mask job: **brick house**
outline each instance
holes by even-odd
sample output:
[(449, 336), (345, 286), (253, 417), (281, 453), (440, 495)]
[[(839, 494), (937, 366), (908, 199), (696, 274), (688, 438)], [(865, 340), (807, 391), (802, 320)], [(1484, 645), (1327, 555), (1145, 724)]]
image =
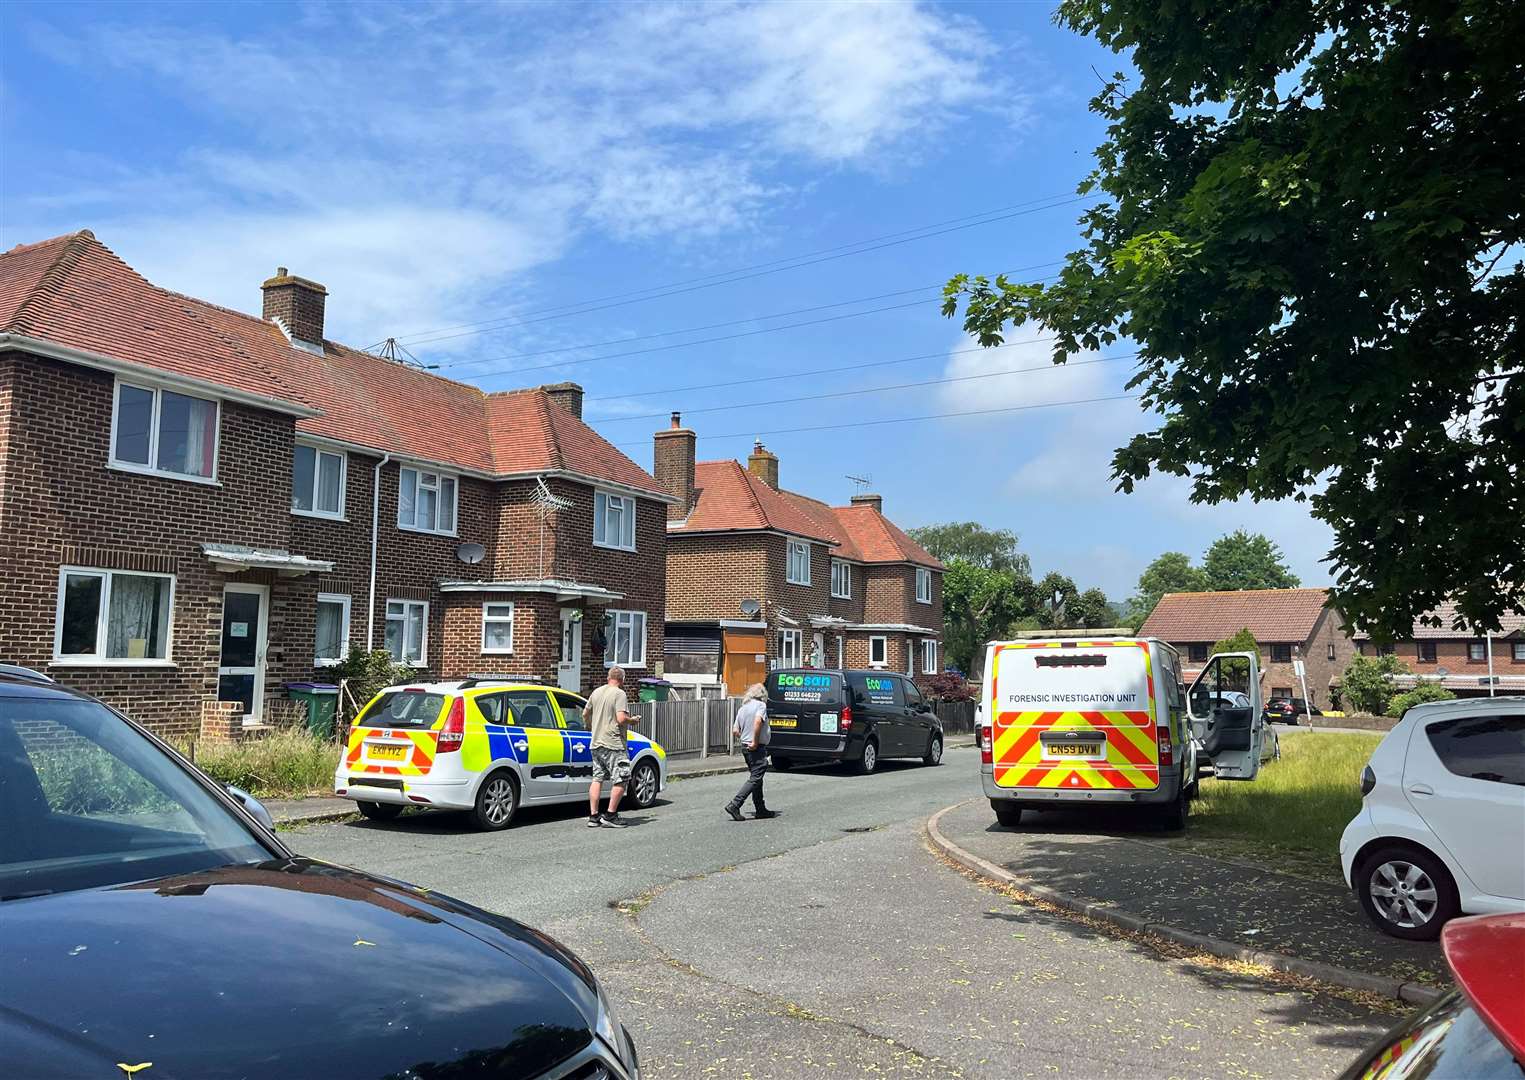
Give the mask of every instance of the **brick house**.
[(695, 432), (684, 428), (675, 412), (671, 428), (655, 434), (654, 473), (674, 501), (668, 508), (667, 619), (666, 677), (693, 692), (737, 692), (775, 666), (879, 667), (920, 675), (939, 670), (942, 636), (942, 565), (883, 515), (880, 495), (856, 495), (848, 506), (836, 507), (780, 487), (778, 457), (758, 443), (745, 466), (734, 460), (695, 462)]
[(325, 288), (284, 271), (264, 282), (261, 318), (154, 287), (84, 231), (0, 254), (0, 606), (0, 660), (41, 668), (175, 737), (196, 731), (204, 702), (235, 701), (253, 722), (280, 708), (285, 683), (311, 679), (351, 649), (385, 648), (432, 677), (491, 671), (533, 675), (584, 690), (601, 677), (604, 658), (641, 671), (662, 661), (668, 495), (649, 475), (581, 422), (581, 388), (571, 384), (492, 394), (324, 338)]
[(1211, 653), (1213, 644), (1247, 628), (1254, 636), (1260, 648), (1261, 684), (1263, 696), (1303, 696), (1292, 660), (1305, 660), (1308, 696), (1315, 707), (1332, 708), (1331, 686), (1336, 686), (1356, 649), (1339, 611), (1329, 606), (1327, 589), (1301, 588), (1165, 594), (1140, 628), (1140, 636), (1161, 638), (1175, 647), (1187, 663), (1182, 673), (1189, 679), (1194, 678)]
[[(1525, 614), (1507, 614), (1501, 617), (1501, 631), (1489, 635), (1456, 628), (1457, 613), (1454, 605), (1447, 601), (1415, 621), (1410, 639), (1390, 645), (1379, 645), (1361, 630), (1356, 632), (1355, 641), (1361, 655), (1393, 654), (1400, 658), (1415, 674), (1395, 677), (1394, 684), (1401, 689), (1411, 689), (1418, 680), (1437, 681), (1460, 697), (1488, 696), (1490, 675), (1495, 694), (1525, 694)], [(1429, 625), (1430, 620), (1438, 620), (1439, 625)]]

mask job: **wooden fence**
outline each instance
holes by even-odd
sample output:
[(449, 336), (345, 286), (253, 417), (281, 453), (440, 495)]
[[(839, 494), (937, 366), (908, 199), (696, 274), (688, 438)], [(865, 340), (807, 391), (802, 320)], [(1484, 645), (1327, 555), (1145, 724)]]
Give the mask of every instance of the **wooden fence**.
[[(742, 698), (732, 697), (700, 700), (688, 699), (637, 703), (633, 709), (640, 719), (636, 729), (654, 739), (672, 756), (705, 756), (733, 753), (731, 723)], [(932, 707), (943, 723), (945, 734), (973, 734), (976, 702), (970, 701), (934, 701)]]

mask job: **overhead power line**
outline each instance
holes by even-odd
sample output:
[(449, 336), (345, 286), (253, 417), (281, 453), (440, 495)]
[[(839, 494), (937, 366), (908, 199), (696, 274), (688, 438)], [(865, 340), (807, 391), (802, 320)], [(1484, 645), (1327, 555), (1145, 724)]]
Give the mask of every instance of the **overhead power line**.
[[(1138, 400), (1143, 396), (1134, 393), (1093, 398), (974, 410), (967, 410), (917, 416), (859, 421), (841, 421), (828, 424), (703, 435), (697, 435), (699, 439), (751, 438), (762, 435), (772, 435), (913, 423), (933, 420), (1008, 413), (1069, 406), (1079, 406), (1126, 400)], [(645, 446), (646, 440), (616, 444), (620, 446)]]
[(1031, 207), (937, 229), (916, 231), (916, 235), (888, 234), (902, 238), (848, 245), (852, 250), (828, 249), (813, 257), (802, 256), (780, 261), (783, 265), (764, 263), (748, 272), (732, 271), (626, 293), (619, 293), (576, 303), (535, 309), (512, 316), (426, 331), (400, 339), (412, 346), (476, 335), (487, 332), (605, 310), (726, 285), (887, 248), (1079, 203), (1096, 201), (1101, 197), (1093, 195), (1072, 196), (1056, 201), (1057, 195), (1015, 206)]
[[(1069, 362), (1063, 365), (1051, 364), (1012, 369), (850, 390), (818, 393), (775, 399), (696, 408), (682, 411), (690, 415), (840, 398), (966, 382), (1017, 374), (1055, 372), (1077, 367), (1126, 359), (1136, 356), (1135, 352)], [(596, 421), (601, 424), (666, 418), (669, 412), (602, 418)]]

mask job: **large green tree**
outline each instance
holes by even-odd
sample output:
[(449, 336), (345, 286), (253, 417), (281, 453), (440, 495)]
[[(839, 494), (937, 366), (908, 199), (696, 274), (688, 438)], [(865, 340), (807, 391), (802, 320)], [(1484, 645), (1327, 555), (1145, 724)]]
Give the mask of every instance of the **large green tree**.
[(1380, 636), (1408, 636), (1413, 619), (1449, 595), (1476, 628), (1498, 628), (1501, 613), (1525, 610), (1525, 379), (1497, 377), (1520, 367), (1525, 289), (1521, 162), (1525, 160), (1525, 87), (1519, 60), (1525, 5), (1513, 0), (1343, 0), (1332, 2), (1162, 4), (1148, 0), (1063, 0), (1056, 19), (1131, 59), (1138, 77), (1110, 79), (1090, 104), (1108, 128), (1083, 192), (1104, 196), (1082, 216), (1084, 241), (1051, 286), (956, 276), (946, 287), (945, 308), (985, 345), (999, 344), (1008, 327), (1035, 319), (1054, 334), (1055, 361), (1131, 338), (1139, 352), (1132, 386), (1158, 424), (1115, 453), (1112, 472), (1123, 492), (1154, 471), (1190, 477), (1194, 501), (1300, 498), (1333, 530), (1337, 602), (1351, 619)]
[(1127, 617), (1135, 632), (1148, 617), (1163, 595), (1170, 592), (1191, 592), (1204, 589), (1202, 571), (1193, 565), (1189, 556), (1180, 552), (1166, 552), (1156, 558), (1140, 575), (1136, 594), (1129, 599)]
[(944, 629), (944, 655), (946, 664), (965, 672), (977, 680), (982, 672), (985, 642), (1005, 636), (1014, 621), (1033, 611), (1034, 587), (1029, 577), (1007, 570), (984, 567), (955, 556), (947, 561), (943, 581)]
[(938, 524), (909, 529), (909, 536), (939, 560), (946, 561), (957, 558), (981, 568), (1008, 571), (1024, 577), (1031, 574), (1030, 559), (1018, 549), (1018, 535), (1008, 530), (988, 529), (975, 521)]
[(1233, 590), (1295, 588), (1301, 581), (1287, 566), (1278, 546), (1262, 534), (1236, 530), (1217, 539), (1205, 553), (1202, 566), (1203, 587), (1209, 590)]

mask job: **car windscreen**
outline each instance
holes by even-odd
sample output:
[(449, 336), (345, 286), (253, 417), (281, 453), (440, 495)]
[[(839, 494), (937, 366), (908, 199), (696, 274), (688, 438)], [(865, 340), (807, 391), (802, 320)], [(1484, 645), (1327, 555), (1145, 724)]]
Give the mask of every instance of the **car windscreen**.
[(0, 696), (0, 901), (266, 861), (277, 854), (259, 842), (250, 828), (164, 751), (98, 702), (69, 698)]
[(430, 728), (438, 718), (446, 700), (444, 695), (416, 690), (384, 691), (371, 702), (356, 721), (356, 725), (369, 727)]
[(841, 676), (833, 673), (814, 671), (779, 671), (768, 674), (766, 687), (770, 701), (809, 705), (840, 705), (843, 701), (843, 685)]

